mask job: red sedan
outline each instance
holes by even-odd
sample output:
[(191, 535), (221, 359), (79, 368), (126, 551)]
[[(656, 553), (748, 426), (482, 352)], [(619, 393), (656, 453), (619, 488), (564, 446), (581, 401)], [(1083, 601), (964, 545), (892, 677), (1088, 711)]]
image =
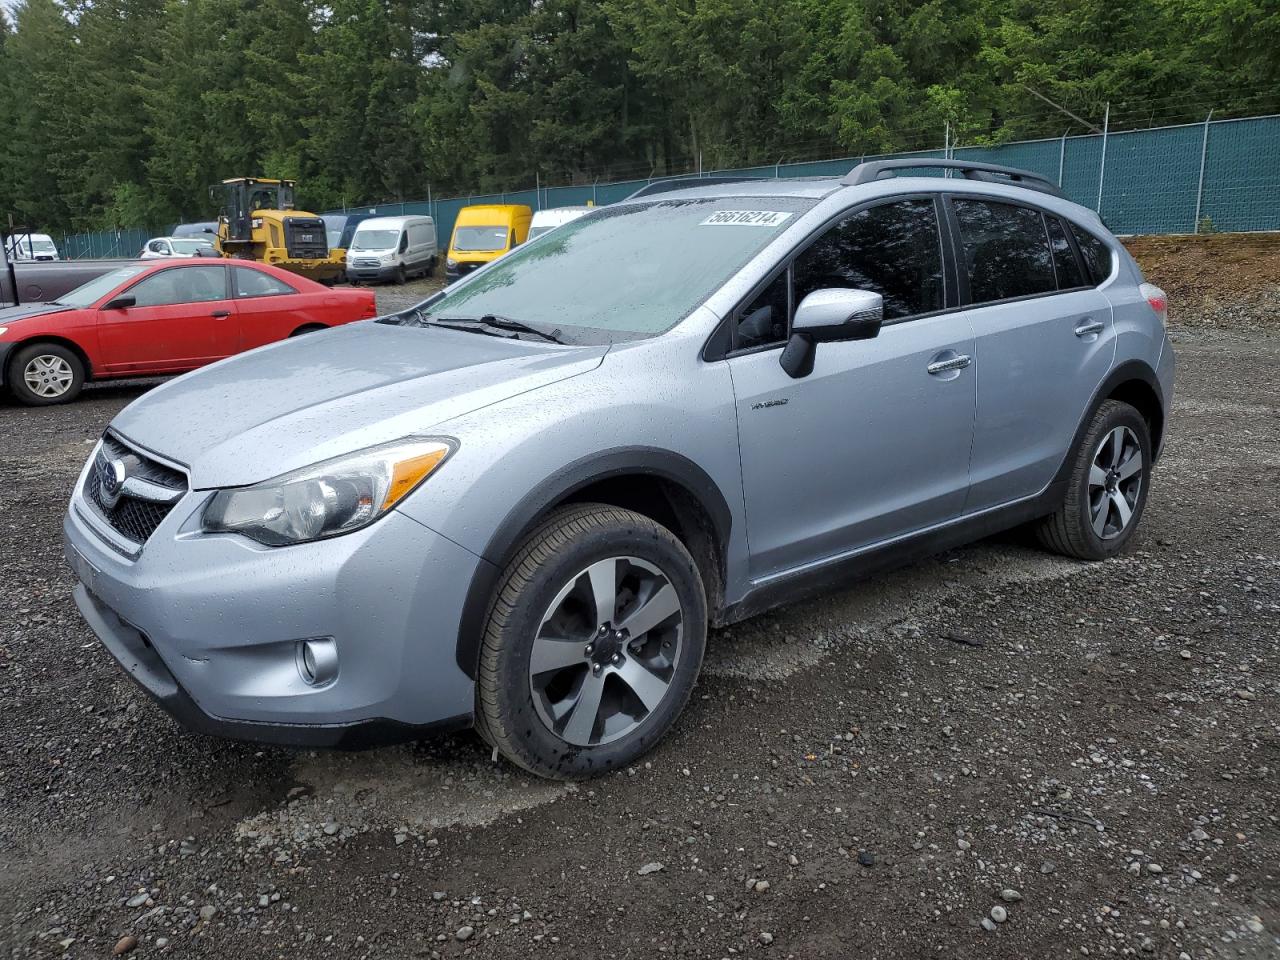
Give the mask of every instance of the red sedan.
[(277, 268), (253, 262), (193, 260), (178, 262), (128, 263), (81, 286), (52, 303), (30, 304), (0, 310), (0, 380), (22, 404), (45, 405), (73, 400), (87, 379), (95, 380), (180, 373), (247, 350), (299, 334), (376, 316), (374, 293), (364, 290), (332, 289)]

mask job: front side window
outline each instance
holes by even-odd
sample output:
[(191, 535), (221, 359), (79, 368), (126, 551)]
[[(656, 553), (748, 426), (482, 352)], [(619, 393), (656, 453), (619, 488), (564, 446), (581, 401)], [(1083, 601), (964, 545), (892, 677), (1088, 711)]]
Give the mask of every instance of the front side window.
[(284, 282), (261, 271), (243, 267), (233, 267), (232, 275), (236, 298), (248, 298), (287, 295), (298, 292)]
[(224, 267), (218, 266), (185, 268), (166, 269), (145, 278), (126, 291), (127, 295), (135, 297), (135, 307), (146, 307), (223, 300), (226, 296)]
[(826, 288), (864, 289), (882, 294), (884, 301), (884, 320), (889, 321), (939, 310), (945, 306), (941, 238), (934, 200), (922, 198), (882, 204), (861, 210), (831, 228), (794, 262), (795, 305), (799, 305), (810, 292)]
[(960, 236), (969, 283), (970, 303), (977, 304), (1053, 292), (1058, 288), (1042, 213), (1035, 209), (996, 201), (955, 198), (953, 203), (960, 230)]
[(863, 289), (882, 294), (886, 321), (898, 320), (943, 309), (946, 304), (940, 229), (934, 200), (919, 198), (875, 205), (846, 217), (819, 237), (735, 316), (734, 350), (746, 350), (785, 342), (794, 310), (812, 291), (828, 288)]
[(1112, 268), (1112, 250), (1097, 237), (1072, 223), (1071, 229), (1094, 285), (1102, 284), (1110, 275)]
[(507, 255), (409, 314), (410, 322), (481, 318), (489, 314), (559, 331), (568, 342), (601, 343), (659, 334), (675, 326), (816, 202), (809, 198), (752, 196), (699, 199), (672, 199), (617, 205), (568, 223)]

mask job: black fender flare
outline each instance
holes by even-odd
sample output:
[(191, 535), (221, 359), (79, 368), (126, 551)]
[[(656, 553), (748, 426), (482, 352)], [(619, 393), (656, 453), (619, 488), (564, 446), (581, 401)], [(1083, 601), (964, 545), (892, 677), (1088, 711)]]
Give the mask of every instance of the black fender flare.
[(476, 677), (480, 645), (490, 605), (502, 570), (519, 544), (539, 518), (551, 507), (596, 482), (630, 474), (645, 475), (677, 483), (697, 500), (711, 521), (718, 543), (727, 547), (732, 526), (732, 515), (722, 490), (698, 464), (684, 456), (662, 448), (631, 446), (593, 453), (571, 462), (540, 482), (508, 511), (481, 553), (485, 563), (480, 564), (473, 576), (464, 601), (456, 648), (456, 659), (460, 668), (472, 679)]
[[(1108, 375), (1094, 393), (1081, 418), (1060, 466), (1053, 479), (1053, 483), (1064, 483), (1069, 479), (1072, 467), (1072, 457), (1100, 405), (1122, 384), (1135, 380), (1144, 383), (1152, 390), (1163, 419), (1164, 403), (1163, 391), (1155, 370), (1143, 360), (1128, 360), (1115, 367)], [(1153, 451), (1153, 458), (1158, 458), (1160, 453), (1159, 449)], [(1159, 447), (1163, 448), (1163, 430)]]

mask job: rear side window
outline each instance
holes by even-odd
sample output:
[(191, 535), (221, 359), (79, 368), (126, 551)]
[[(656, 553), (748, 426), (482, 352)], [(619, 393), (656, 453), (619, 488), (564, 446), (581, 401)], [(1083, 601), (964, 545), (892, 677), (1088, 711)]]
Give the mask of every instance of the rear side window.
[(970, 303), (976, 304), (1054, 292), (1057, 288), (1052, 258), (1042, 214), (1036, 209), (993, 201), (957, 198), (953, 200), (969, 282)]
[(263, 272), (243, 267), (233, 267), (232, 271), (236, 297), (241, 298), (288, 295), (298, 291), (282, 281)]
[(1092, 283), (1097, 286), (1109, 277), (1112, 269), (1112, 253), (1110, 248), (1094, 235), (1071, 223), (1071, 228)]
[(794, 261), (794, 303), (798, 306), (809, 293), (824, 288), (864, 289), (882, 294), (884, 301), (884, 320), (890, 321), (943, 309), (944, 289), (940, 231), (935, 206), (931, 199), (913, 199), (878, 205), (859, 211), (828, 230)]
[(1061, 220), (1053, 216), (1046, 216), (1046, 220), (1055, 268), (1057, 272), (1058, 288), (1064, 290), (1072, 289), (1088, 285), (1081, 271), (1080, 264), (1072, 248)]

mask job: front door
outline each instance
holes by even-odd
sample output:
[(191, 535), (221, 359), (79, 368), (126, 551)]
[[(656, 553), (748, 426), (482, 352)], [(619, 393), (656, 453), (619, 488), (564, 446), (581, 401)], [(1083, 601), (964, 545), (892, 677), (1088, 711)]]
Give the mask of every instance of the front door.
[[(946, 284), (937, 201), (929, 196), (887, 201), (855, 211), (827, 230), (733, 317), (735, 351), (728, 359), (735, 391), (752, 577), (759, 580), (953, 519), (961, 513), (966, 491), (975, 412), (974, 335), (967, 316), (946, 310), (952, 301)], [(813, 372), (795, 380), (780, 367), (779, 358), (795, 306), (811, 291), (832, 287), (867, 289), (883, 294), (886, 324), (874, 340), (818, 344)]]
[(228, 298), (226, 268), (220, 265), (175, 266), (152, 273), (112, 296), (135, 298), (133, 306), (98, 310), (99, 339), (108, 373), (163, 371), (190, 369), (232, 354), (238, 347), (239, 333), (235, 318), (235, 304)]

